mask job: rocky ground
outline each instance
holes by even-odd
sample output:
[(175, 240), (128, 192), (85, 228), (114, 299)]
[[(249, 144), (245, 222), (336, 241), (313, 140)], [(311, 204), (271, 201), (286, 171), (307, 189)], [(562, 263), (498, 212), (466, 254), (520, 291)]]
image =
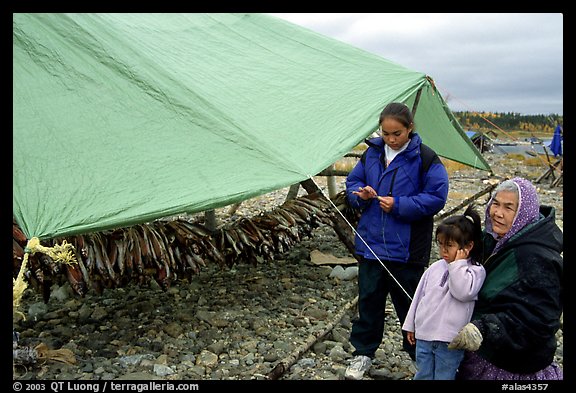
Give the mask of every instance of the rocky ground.
[[(105, 290), (102, 295), (90, 292), (83, 298), (75, 296), (69, 286), (54, 287), (48, 303), (30, 289), (24, 295), (21, 305), (27, 320), (14, 318), (13, 328), (19, 335), (19, 349), (44, 344), (56, 354), (69, 355), (64, 361), (41, 359), (29, 365), (13, 365), (13, 378), (21, 380), (232, 380), (266, 379), (272, 370), (284, 365), (288, 370), (276, 373), (275, 378), (286, 380), (341, 380), (353, 350), (348, 341), (352, 320), (356, 314), (355, 299), (357, 292), (354, 264), (343, 264), (351, 257), (330, 226), (321, 226), (308, 238), (274, 260), (256, 265), (240, 264), (229, 270), (210, 265), (190, 281), (183, 280), (175, 283), (166, 292), (156, 285)], [(501, 155), (485, 154), (497, 176), (467, 168), (451, 172), (451, 189), (446, 211), (486, 187), (488, 181), (505, 177), (522, 176), (534, 180), (545, 171), (545, 167), (530, 167)], [(401, 349), (400, 327), (393, 309), (389, 304), (385, 335), (367, 379), (410, 380), (415, 370), (411, 360)], [(287, 188), (243, 203), (235, 214), (237, 218), (273, 208), (284, 201)], [(556, 207), (558, 224), (563, 228), (563, 186), (550, 188), (550, 180), (539, 185), (541, 202)], [(563, 329), (558, 332), (557, 362), (563, 366)], [(322, 265), (311, 262), (318, 251), (333, 259), (333, 263)], [(232, 220), (223, 208), (218, 214), (220, 220)], [(478, 200), (482, 210), (487, 200), (486, 194)], [(342, 190), (344, 178), (338, 178), (337, 187)], [(326, 190), (324, 178), (317, 178), (318, 183)]]

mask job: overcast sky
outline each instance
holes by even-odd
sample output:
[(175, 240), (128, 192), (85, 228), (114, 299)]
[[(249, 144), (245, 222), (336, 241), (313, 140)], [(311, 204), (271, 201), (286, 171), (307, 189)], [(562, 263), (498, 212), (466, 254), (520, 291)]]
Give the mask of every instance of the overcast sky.
[(270, 14), (373, 53), (416, 71), (422, 72), (433, 78), (438, 89), (453, 111), (471, 110), (497, 112), (512, 112), (524, 114), (563, 114), (563, 15), (550, 13), (531, 14), (527, 13), (445, 14), (341, 13), (276, 13)]

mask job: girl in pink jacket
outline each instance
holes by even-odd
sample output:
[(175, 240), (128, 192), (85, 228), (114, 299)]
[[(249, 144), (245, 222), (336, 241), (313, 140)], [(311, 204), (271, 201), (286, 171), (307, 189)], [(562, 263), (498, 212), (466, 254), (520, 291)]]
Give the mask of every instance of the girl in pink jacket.
[(480, 216), (471, 204), (462, 215), (454, 215), (444, 220), (436, 229), (436, 239), (441, 259), (431, 264), (420, 279), (402, 329), (407, 332), (407, 338), (411, 344), (416, 344), (416, 373), (413, 380), (449, 380), (454, 379), (459, 365), (463, 358), (465, 351), (448, 349), (448, 345), (461, 329), (470, 321), (477, 297), (486, 275), (484, 267), (475, 261), (480, 259), (482, 243), (481, 238), (482, 232)]

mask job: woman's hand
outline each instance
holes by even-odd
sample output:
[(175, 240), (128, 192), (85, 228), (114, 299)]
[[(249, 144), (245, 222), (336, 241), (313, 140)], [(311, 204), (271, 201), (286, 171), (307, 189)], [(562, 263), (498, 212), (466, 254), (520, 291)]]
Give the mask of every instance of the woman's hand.
[(380, 196), (376, 198), (378, 198), (380, 207), (387, 213), (388, 213), (393, 210), (394, 202), (394, 197), (389, 196), (385, 196), (385, 197)]
[(364, 187), (359, 187), (359, 191), (352, 191), (353, 194), (359, 196), (362, 200), (367, 200), (378, 197), (376, 191), (370, 186), (368, 185)]

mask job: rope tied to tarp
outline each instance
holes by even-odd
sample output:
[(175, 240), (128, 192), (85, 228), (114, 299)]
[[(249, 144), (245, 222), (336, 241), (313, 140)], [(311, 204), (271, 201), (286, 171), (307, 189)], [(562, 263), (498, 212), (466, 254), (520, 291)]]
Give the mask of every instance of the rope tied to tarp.
[(61, 245), (56, 244), (51, 247), (45, 247), (40, 244), (40, 240), (36, 237), (32, 237), (28, 242), (24, 249), (25, 255), (28, 254), (32, 255), (38, 252), (44, 253), (49, 256), (54, 260), (61, 263), (68, 264), (78, 263), (74, 254), (73, 249), (74, 248), (72, 244), (68, 243), (64, 239)]
[(42, 246), (39, 239), (36, 237), (32, 237), (28, 242), (24, 250), (24, 257), (17, 278), (13, 280), (13, 310), (25, 319), (24, 314), (18, 310), (23, 293), (28, 286), (24, 279), (24, 275), (26, 271), (29, 255), (33, 255), (38, 252), (44, 253), (57, 262), (70, 265), (78, 262), (73, 251), (74, 247), (73, 245), (63, 240), (62, 244), (56, 244), (51, 247)]

